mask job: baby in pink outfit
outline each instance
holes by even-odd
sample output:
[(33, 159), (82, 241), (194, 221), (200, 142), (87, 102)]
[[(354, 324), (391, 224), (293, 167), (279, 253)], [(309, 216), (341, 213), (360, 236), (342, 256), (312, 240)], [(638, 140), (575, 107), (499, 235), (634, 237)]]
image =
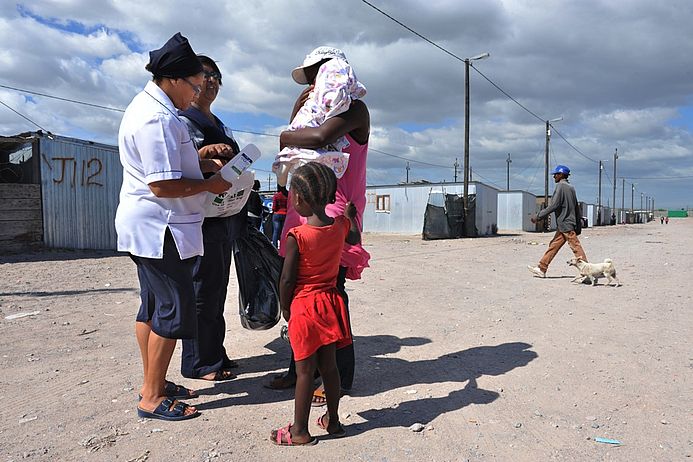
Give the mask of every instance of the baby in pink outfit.
[[(301, 128), (321, 126), (326, 120), (348, 110), (352, 101), (364, 97), (367, 89), (359, 82), (341, 50), (329, 47), (320, 47), (308, 55), (304, 61), (304, 67), (319, 62), (324, 59), (330, 59), (321, 65), (315, 80), (315, 87), (304, 104), (296, 114), (287, 130), (293, 131)], [(286, 147), (276, 157), (271, 170), (277, 175), (277, 183), (281, 186), (286, 185), (289, 173), (299, 166), (311, 161), (316, 161), (324, 164), (332, 169), (340, 179), (347, 168), (349, 155), (341, 151), (350, 145), (345, 137), (340, 137), (334, 143), (316, 150), (294, 147)]]

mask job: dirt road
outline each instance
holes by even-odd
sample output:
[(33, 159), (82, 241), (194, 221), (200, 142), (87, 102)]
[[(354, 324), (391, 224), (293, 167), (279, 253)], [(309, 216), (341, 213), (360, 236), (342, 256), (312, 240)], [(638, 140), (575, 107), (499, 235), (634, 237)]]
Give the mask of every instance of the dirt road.
[[(287, 364), (289, 346), (278, 338), (278, 328), (263, 332), (243, 331), (238, 321), (235, 283), (230, 287), (227, 308), (227, 351), (241, 363), (237, 380), (217, 384), (180, 378), (180, 346), (175, 351), (169, 378), (200, 390), (202, 397), (193, 401), (204, 415), (192, 421), (177, 423), (138, 419), (135, 410), (142, 372), (134, 332), (134, 317), (139, 300), (135, 266), (128, 257), (109, 253), (44, 252), (0, 258), (0, 397), (4, 407), (0, 424), (0, 460), (239, 461), (299, 460), (398, 461), (690, 460), (693, 455), (693, 305), (691, 283), (693, 251), (693, 219), (679, 219), (664, 225), (654, 223), (583, 230), (582, 243), (591, 261), (613, 258), (623, 286), (618, 288), (570, 284), (575, 271), (564, 263), (572, 254), (563, 248), (544, 279), (532, 278), (525, 265), (537, 262), (551, 237), (547, 234), (523, 234), (490, 238), (424, 242), (418, 237), (366, 235), (364, 239), (373, 258), (361, 281), (348, 283), (357, 358), (357, 374), (353, 394), (344, 398), (339, 412), (350, 436), (337, 440), (324, 439), (311, 448), (278, 448), (266, 440), (271, 430), (292, 420), (292, 391), (269, 391), (260, 385)], [(595, 442), (596, 436), (618, 440), (622, 445)], [(323, 435), (313, 423), (321, 411), (312, 411), (312, 434)], [(420, 433), (408, 429), (414, 423), (424, 424)]]

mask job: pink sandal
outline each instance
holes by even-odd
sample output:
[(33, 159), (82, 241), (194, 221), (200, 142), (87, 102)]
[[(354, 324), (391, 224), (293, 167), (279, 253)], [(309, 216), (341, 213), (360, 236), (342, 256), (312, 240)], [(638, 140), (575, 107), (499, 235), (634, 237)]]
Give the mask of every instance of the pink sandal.
[(290, 430), (292, 424), (290, 423), (285, 427), (283, 427), (276, 430), (276, 435), (274, 436), (270, 435), (270, 441), (276, 445), (283, 446), (309, 446), (317, 444), (318, 441), (317, 438), (313, 437), (307, 442), (303, 443), (297, 443), (292, 441)]

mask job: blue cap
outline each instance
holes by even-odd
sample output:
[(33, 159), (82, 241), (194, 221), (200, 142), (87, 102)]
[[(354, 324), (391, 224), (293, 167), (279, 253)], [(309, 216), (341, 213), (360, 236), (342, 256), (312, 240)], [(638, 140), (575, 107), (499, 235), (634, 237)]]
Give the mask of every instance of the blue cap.
[(552, 172), (552, 175), (554, 175), (559, 173), (563, 174), (568, 175), (570, 174), (570, 170), (567, 166), (563, 165), (557, 165)]

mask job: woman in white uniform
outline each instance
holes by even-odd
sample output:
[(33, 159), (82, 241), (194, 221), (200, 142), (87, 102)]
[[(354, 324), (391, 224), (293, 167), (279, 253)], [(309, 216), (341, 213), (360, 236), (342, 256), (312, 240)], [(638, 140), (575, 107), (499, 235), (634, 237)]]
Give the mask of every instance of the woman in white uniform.
[(200, 415), (195, 408), (174, 399), (197, 397), (193, 391), (166, 381), (165, 377), (176, 343), (176, 339), (193, 338), (197, 332), (192, 268), (197, 257), (203, 254), (202, 230), (203, 204), (208, 192), (219, 194), (232, 187), (218, 173), (204, 180), (202, 172), (219, 170), (217, 163), (200, 161), (185, 124), (177, 117), (177, 109), (186, 110), (200, 89), (203, 80), (202, 65), (184, 36), (177, 32), (162, 48), (150, 52), (150, 62), (146, 67), (154, 77), (128, 106), (122, 120), (118, 137), (120, 157), (124, 169), (120, 200), (115, 219), (119, 250), (128, 252), (137, 266), (142, 302), (136, 321), (136, 335), (142, 357), (144, 377), (138, 408), (138, 416), (166, 420), (184, 420)]

